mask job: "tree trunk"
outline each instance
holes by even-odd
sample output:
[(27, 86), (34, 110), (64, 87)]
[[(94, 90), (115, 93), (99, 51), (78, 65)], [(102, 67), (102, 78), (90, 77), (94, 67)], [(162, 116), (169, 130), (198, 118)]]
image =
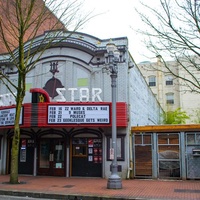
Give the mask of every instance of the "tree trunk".
[(23, 98), (25, 97), (21, 97), (24, 95), (24, 93), (21, 94), (22, 96), (17, 98), (20, 100), (16, 102), (18, 102), (16, 106), (15, 122), (14, 129), (14, 133), (12, 142), (11, 157), (11, 164), (10, 179), (10, 183), (14, 184), (18, 184), (19, 183), (18, 178), (18, 162), (19, 152), (20, 134), (20, 128), (19, 124), (20, 120), (20, 115), (22, 106)]
[(14, 134), (12, 142), (11, 159), (11, 164), (10, 179), (10, 183), (14, 184), (18, 184), (19, 183), (18, 180), (18, 154), (19, 150), (20, 134), (20, 130), (19, 126), (14, 128)]

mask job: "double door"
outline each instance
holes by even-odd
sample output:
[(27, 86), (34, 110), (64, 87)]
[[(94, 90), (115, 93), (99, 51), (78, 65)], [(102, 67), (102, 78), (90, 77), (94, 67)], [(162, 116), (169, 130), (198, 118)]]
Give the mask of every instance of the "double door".
[(63, 139), (61, 138), (42, 138), (44, 139), (40, 139), (38, 151), (38, 175), (58, 176), (65, 176), (65, 171), (66, 166), (65, 161), (65, 144)]

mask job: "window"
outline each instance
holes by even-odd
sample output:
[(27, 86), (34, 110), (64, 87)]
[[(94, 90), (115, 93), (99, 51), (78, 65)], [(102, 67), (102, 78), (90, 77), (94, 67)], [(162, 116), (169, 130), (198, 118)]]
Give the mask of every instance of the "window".
[[(117, 138), (117, 160), (120, 161), (124, 161), (125, 159), (124, 141), (124, 137), (122, 136), (120, 137), (119, 135)], [(112, 139), (111, 137), (107, 137), (107, 160), (111, 160), (110, 157), (110, 150), (112, 147)]]
[(165, 77), (166, 85), (173, 85), (173, 76), (172, 75), (168, 75)]
[(149, 86), (156, 86), (156, 76), (149, 76)]
[(166, 103), (169, 104), (174, 104), (174, 93), (167, 93), (166, 96)]
[(187, 133), (187, 138), (186, 139), (187, 145), (198, 145), (200, 142), (200, 132), (189, 132), (191, 133)]
[(87, 146), (85, 145), (73, 145), (73, 156), (86, 156), (87, 155), (87, 151), (86, 150)]
[(72, 140), (73, 146), (73, 156), (87, 156), (87, 138), (73, 138), (73, 142)]

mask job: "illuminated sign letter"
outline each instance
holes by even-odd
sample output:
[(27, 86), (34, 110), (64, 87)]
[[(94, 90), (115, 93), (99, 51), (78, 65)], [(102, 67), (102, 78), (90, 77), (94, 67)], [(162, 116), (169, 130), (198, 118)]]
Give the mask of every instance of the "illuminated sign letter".
[(64, 96), (61, 92), (61, 91), (65, 91), (67, 89), (63, 88), (56, 88), (56, 92), (60, 95), (60, 99), (57, 99), (57, 101), (61, 102), (65, 102), (66, 100)]
[[(102, 102), (102, 100), (100, 96), (101, 93), (102, 93), (102, 89), (101, 88), (92, 88), (92, 100), (94, 102), (96, 97), (99, 101)], [(97, 92), (96, 91), (97, 91)], [(95, 92), (96, 92), (96, 93)]]
[(1, 106), (5, 105), (3, 103), (3, 95), (0, 95), (0, 106)]
[[(80, 91), (80, 101), (83, 101), (83, 99), (86, 99), (86, 101), (89, 101), (89, 89), (87, 88), (81, 88)], [(84, 95), (84, 93), (85, 93), (85, 94)]]
[(6, 94), (0, 95), (0, 106), (4, 106), (15, 105), (16, 104), (15, 97), (12, 95), (16, 95), (16, 93), (11, 94), (13, 93), (10, 93)]
[(74, 91), (78, 90), (76, 89), (78, 88), (70, 88), (67, 90), (71, 91), (71, 100), (73, 103), (74, 99)]

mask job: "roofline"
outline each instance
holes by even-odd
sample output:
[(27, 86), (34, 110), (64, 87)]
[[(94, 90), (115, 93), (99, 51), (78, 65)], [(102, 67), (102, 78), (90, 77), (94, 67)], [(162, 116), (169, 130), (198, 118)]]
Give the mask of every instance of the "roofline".
[(155, 125), (149, 126), (151, 125), (145, 126), (135, 126), (131, 127), (131, 133), (135, 133), (148, 132), (164, 132), (166, 133), (171, 132), (175, 132), (192, 131), (200, 131), (200, 124), (185, 124), (183, 125)]
[[(123, 37), (107, 39), (102, 39), (102, 40), (93, 36), (83, 33), (79, 32), (75, 32), (65, 31), (61, 29), (59, 30), (45, 31), (44, 34), (38, 36), (33, 39), (28, 41), (24, 44), (24, 48), (25, 52), (27, 52), (30, 44), (32, 43), (32, 50), (36, 49), (36, 50), (46, 44), (45, 41), (51, 40), (51, 38), (55, 37), (55, 40), (51, 42), (53, 43), (47, 48), (49, 48), (52, 46), (62, 46), (75, 45), (77, 49), (78, 46), (86, 49), (92, 54), (93, 54), (97, 51), (106, 51), (106, 44), (110, 41), (114, 42), (118, 48), (122, 50), (122, 49), (127, 48), (128, 44), (128, 39), (127, 37)], [(12, 63), (12, 59), (9, 53), (7, 54), (0, 54), (0, 64), (8, 63)], [(18, 55), (18, 48), (13, 51), (13, 54)], [(48, 34), (52, 32), (56, 33), (54, 34)]]

